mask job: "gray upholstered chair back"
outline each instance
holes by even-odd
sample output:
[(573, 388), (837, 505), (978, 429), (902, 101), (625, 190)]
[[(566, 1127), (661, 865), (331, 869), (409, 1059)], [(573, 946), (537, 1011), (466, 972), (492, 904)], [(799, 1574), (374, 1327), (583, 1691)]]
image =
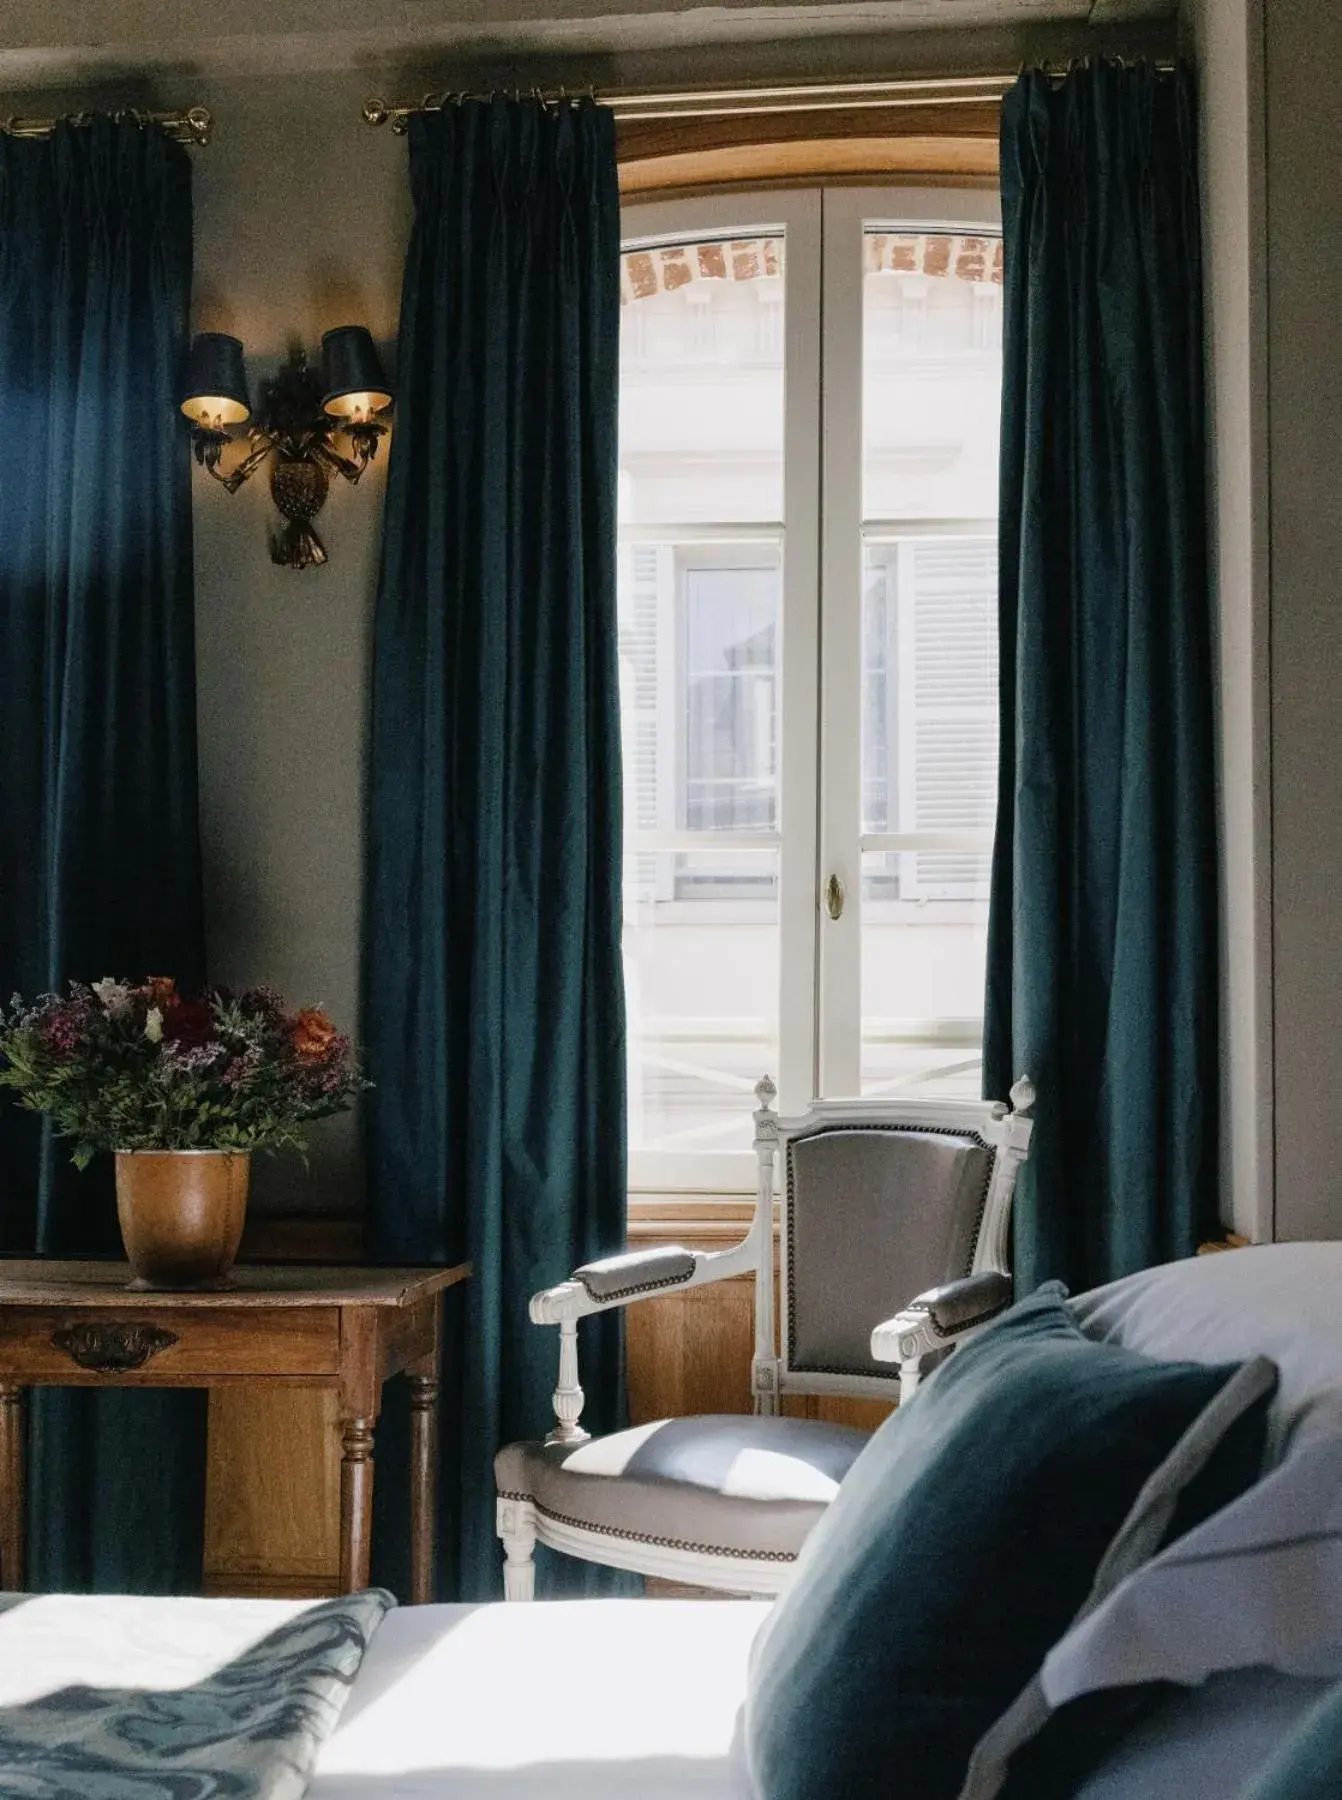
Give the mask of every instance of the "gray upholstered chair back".
[(782, 1178), (782, 1316), (784, 1364), (789, 1373), (890, 1376), (891, 1370), (870, 1357), (871, 1321), (892, 1316), (912, 1295), (971, 1274), (995, 1164), (995, 1149), (976, 1133), (931, 1126), (853, 1123), (828, 1125), (784, 1140)]

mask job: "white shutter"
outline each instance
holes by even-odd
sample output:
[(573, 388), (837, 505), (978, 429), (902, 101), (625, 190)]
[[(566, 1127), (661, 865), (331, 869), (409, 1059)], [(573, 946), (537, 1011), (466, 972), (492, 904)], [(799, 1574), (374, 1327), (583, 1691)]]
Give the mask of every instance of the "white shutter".
[[(659, 815), (659, 713), (663, 702), (659, 686), (659, 546), (652, 544), (625, 545), (625, 579), (627, 584), (620, 619), (621, 702), (624, 715), (622, 737), (627, 764), (624, 774), (626, 832), (654, 829), (664, 822)], [(654, 852), (639, 852), (633, 865), (638, 899), (663, 897), (656, 892), (662, 859)]]
[[(900, 830), (991, 831), (995, 816), (998, 746), (997, 546), (992, 538), (914, 540), (901, 546), (900, 585), (901, 789)], [(910, 853), (901, 859), (901, 895), (908, 898), (977, 899), (987, 896), (990, 866), (988, 851)]]

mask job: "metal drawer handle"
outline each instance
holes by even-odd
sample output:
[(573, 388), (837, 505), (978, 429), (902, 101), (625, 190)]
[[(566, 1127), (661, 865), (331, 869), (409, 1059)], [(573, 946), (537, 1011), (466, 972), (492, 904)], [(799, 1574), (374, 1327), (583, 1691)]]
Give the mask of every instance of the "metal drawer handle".
[(82, 1323), (54, 1330), (51, 1339), (53, 1346), (68, 1355), (80, 1367), (99, 1373), (116, 1373), (137, 1369), (155, 1355), (178, 1341), (176, 1333), (144, 1323), (105, 1322), (101, 1323)]

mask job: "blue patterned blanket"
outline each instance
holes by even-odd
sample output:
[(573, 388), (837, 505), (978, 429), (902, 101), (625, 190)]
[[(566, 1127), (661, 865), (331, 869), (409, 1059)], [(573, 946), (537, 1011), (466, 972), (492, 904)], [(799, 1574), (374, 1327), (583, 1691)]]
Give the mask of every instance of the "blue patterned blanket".
[(378, 1589), (319, 1603), (62, 1596), (0, 1596), (0, 1794), (7, 1800), (300, 1800), (308, 1785), (319, 1747), (335, 1724), (371, 1638), (394, 1599)]

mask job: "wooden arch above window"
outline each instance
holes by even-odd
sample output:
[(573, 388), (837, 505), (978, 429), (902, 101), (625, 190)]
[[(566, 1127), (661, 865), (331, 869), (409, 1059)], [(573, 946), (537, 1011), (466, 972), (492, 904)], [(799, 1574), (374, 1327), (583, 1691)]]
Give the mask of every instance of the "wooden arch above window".
[(997, 182), (999, 107), (994, 103), (877, 107), (663, 119), (623, 119), (617, 127), (622, 194), (643, 197), (714, 187), (825, 181), (869, 181), (901, 176), (976, 185)]

